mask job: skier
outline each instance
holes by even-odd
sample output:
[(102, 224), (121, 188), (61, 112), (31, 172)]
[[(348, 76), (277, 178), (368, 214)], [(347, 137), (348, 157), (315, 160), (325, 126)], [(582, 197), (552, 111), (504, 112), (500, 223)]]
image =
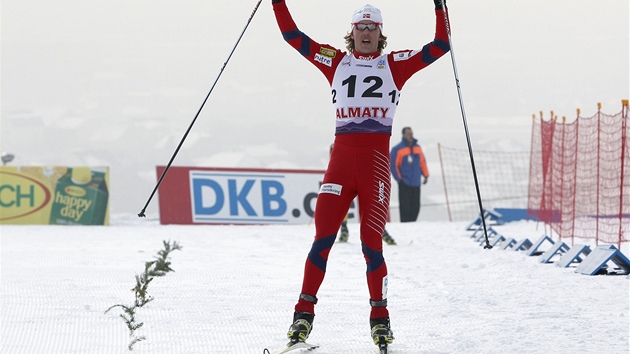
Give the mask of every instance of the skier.
[[(348, 216), (347, 214), (342, 222), (339, 233), (339, 242), (348, 242), (349, 236), (349, 230), (347, 224)], [(396, 242), (394, 238), (388, 233), (386, 229), (385, 228), (383, 233), (382, 238), (385, 243), (389, 245), (396, 245)]]
[(387, 307), (387, 269), (383, 254), (382, 236), (385, 226), (390, 197), (389, 144), (393, 120), (403, 85), (412, 75), (435, 61), (450, 50), (441, 0), (435, 0), (436, 27), (434, 40), (419, 50), (404, 50), (383, 54), (387, 37), (383, 35), (383, 19), (379, 9), (368, 4), (356, 10), (352, 16), (350, 31), (345, 36), (347, 52), (313, 40), (297, 28), (284, 0), (272, 0), (274, 13), (283, 38), (304, 57), (324, 74), (332, 88), (332, 99), (336, 114), (335, 146), (317, 198), (315, 218), (315, 237), (306, 261), (301, 293), (294, 309), (293, 321), (287, 334), (292, 343), (304, 342), (312, 331), (315, 312), (316, 296), (325, 276), (327, 260), (338, 231), (353, 199), (358, 195), (362, 249), (367, 265), (367, 279), (371, 308), (370, 317), (371, 335), (374, 343), (385, 349), (394, 339)]

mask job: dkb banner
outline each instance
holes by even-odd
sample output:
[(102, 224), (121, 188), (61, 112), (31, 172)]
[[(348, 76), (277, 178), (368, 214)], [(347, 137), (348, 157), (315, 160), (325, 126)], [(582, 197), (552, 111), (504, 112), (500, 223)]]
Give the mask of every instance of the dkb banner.
[(107, 167), (88, 167), (82, 166), (72, 167), (50, 166), (0, 166), (0, 224), (48, 224), (71, 225), (108, 225), (109, 221), (108, 204), (109, 195), (108, 191), (109, 175)]
[[(175, 167), (171, 167), (160, 185), (159, 192), (160, 223), (165, 224), (234, 224), (309, 223), (314, 213), (315, 203), (324, 172), (317, 170), (293, 170)], [(164, 166), (158, 166), (157, 171), (158, 179), (164, 170)]]

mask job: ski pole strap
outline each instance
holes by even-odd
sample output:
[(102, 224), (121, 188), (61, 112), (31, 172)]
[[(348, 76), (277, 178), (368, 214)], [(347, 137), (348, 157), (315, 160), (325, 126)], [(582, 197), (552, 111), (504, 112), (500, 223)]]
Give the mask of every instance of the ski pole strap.
[(373, 307), (386, 307), (387, 305), (387, 299), (379, 300), (375, 301), (370, 299), (370, 305)]
[(318, 300), (317, 297), (311, 295), (305, 294), (301, 293), (303, 294), (300, 294), (299, 298), (306, 301), (310, 302), (314, 304), (317, 304)]

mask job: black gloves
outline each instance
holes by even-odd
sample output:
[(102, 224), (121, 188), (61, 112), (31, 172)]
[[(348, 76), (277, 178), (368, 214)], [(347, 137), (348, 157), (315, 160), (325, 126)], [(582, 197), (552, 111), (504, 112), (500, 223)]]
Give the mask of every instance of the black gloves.
[[(446, 0), (434, 0), (435, 8), (436, 9), (442, 9), (442, 1), (444, 1), (444, 5), (446, 6)], [(277, 0), (273, 0), (274, 2)]]

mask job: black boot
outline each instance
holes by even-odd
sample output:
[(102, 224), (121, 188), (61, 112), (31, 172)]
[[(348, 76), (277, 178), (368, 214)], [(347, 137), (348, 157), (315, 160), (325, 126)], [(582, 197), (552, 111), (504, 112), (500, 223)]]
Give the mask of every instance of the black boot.
[(370, 319), (371, 333), (372, 339), (376, 345), (386, 344), (390, 344), (393, 342), (394, 338), (392, 330), (390, 328), (390, 322), (389, 318), (378, 318), (376, 319)]
[(343, 221), (341, 225), (340, 233), (339, 238), (339, 242), (347, 242), (349, 237), (349, 231), (347, 227), (347, 222), (345, 221)]
[(291, 342), (295, 343), (300, 342), (305, 342), (310, 334), (313, 325), (314, 315), (306, 312), (295, 312), (293, 318), (293, 322), (289, 329), (287, 336)]
[(390, 235), (389, 234), (385, 228), (382, 237), (383, 241), (387, 244), (390, 245), (396, 245), (396, 243), (392, 236)]

